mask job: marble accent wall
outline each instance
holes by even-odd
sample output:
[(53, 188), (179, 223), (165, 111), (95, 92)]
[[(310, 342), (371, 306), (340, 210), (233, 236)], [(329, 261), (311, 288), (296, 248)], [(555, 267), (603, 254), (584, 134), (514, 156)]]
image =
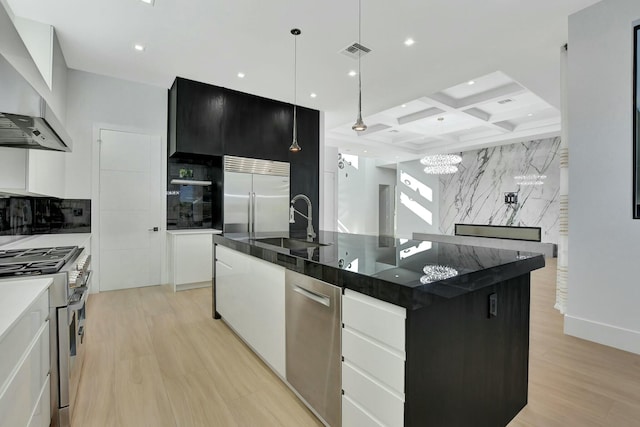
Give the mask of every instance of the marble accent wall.
[[(444, 234), (453, 234), (455, 223), (542, 227), (542, 242), (557, 243), (559, 234), (559, 206), (560, 172), (559, 160), (560, 138), (556, 137), (488, 148), (460, 153), (463, 159), (456, 174), (440, 176), (440, 196), (439, 201), (440, 231)], [(505, 204), (504, 192), (517, 192), (518, 203), (514, 205)], [(525, 185), (534, 183), (538, 185)]]

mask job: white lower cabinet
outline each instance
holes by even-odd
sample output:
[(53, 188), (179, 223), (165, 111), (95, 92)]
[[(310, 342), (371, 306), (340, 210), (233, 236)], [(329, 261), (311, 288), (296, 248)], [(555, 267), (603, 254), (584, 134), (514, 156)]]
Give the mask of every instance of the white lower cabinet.
[(343, 327), (342, 332), (342, 386), (343, 390), (342, 425), (346, 427), (377, 426), (392, 427), (403, 426), (404, 422), (405, 337), (406, 310), (405, 309), (347, 289), (343, 295), (342, 308)]
[[(38, 426), (48, 426), (50, 421), (48, 392), (49, 388), (49, 319), (42, 322), (36, 335), (27, 348), (23, 348), (24, 353), (6, 381), (0, 395), (0, 426), (5, 427), (37, 425)], [(30, 312), (25, 316), (37, 323), (36, 317), (29, 316)], [(41, 405), (42, 395), (45, 395), (46, 405)], [(33, 422), (33, 415), (38, 413), (35, 425)]]
[(216, 267), (215, 288), (216, 310), (231, 327), (282, 377), (286, 376), (285, 350), (285, 268), (216, 244)]
[(47, 375), (46, 381), (40, 393), (39, 399), (37, 403), (28, 425), (30, 427), (48, 427), (51, 422), (51, 413), (50, 390), (50, 375)]
[(213, 276), (212, 253), (212, 234), (219, 233), (218, 231), (183, 231), (171, 230), (167, 232), (168, 236), (168, 254), (169, 282), (175, 291), (211, 286), (211, 281)]

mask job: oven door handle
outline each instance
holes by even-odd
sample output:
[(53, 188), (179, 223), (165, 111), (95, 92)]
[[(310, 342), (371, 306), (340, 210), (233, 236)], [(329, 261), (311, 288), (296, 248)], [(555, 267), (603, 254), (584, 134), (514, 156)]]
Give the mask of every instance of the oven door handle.
[(83, 285), (81, 286), (89, 287), (90, 280), (93, 273), (93, 270), (88, 270), (87, 273), (88, 273), (85, 277), (83, 281)]
[(71, 311), (76, 311), (82, 309), (86, 302), (88, 295), (88, 289), (87, 289), (85, 290), (84, 290), (80, 299), (80, 300), (72, 304), (68, 304), (68, 310)]

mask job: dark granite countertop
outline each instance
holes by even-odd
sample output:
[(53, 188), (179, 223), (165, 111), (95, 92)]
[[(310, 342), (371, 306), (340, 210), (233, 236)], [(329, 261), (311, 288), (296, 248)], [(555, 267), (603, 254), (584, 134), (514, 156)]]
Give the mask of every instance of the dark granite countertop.
[[(545, 265), (544, 257), (539, 254), (437, 242), (319, 231), (314, 242), (326, 245), (307, 249), (288, 249), (264, 243), (260, 239), (276, 236), (289, 236), (289, 232), (271, 233), (229, 233), (213, 236), (214, 243), (248, 254), (291, 270), (401, 306), (410, 310), (429, 305), (441, 298), (454, 298), (530, 272)], [(306, 240), (305, 235), (290, 237)], [(441, 278), (438, 273), (452, 276), (447, 278)]]

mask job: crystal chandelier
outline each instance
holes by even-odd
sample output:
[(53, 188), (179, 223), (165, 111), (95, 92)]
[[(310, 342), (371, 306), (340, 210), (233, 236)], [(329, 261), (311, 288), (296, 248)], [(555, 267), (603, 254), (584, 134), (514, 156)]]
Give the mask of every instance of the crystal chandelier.
[(423, 268), (425, 275), (420, 278), (420, 282), (423, 284), (427, 284), (438, 281), (447, 279), (458, 275), (458, 271), (451, 267), (444, 265), (439, 265), (428, 265)]
[(437, 155), (429, 155), (421, 159), (421, 164), (425, 165), (424, 172), (428, 174), (452, 174), (457, 172), (459, 167), (455, 166), (460, 163), (462, 160), (461, 156), (453, 154), (439, 154)]

